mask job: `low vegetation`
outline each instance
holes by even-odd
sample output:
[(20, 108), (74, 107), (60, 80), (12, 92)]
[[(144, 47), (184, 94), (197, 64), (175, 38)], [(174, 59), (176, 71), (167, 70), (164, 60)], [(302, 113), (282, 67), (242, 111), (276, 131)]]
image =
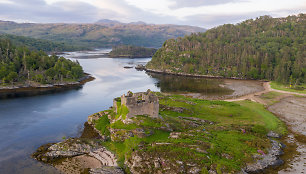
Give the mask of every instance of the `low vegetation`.
[[(253, 155), (260, 153), (266, 153), (270, 145), (270, 141), (266, 136), (269, 131), (273, 131), (282, 135), (286, 134), (286, 129), (284, 124), (276, 117), (265, 109), (263, 105), (249, 101), (242, 101), (233, 103), (222, 101), (209, 101), (190, 98), (178, 95), (165, 95), (158, 93), (160, 104), (160, 118), (152, 118), (148, 116), (141, 115), (133, 118), (133, 123), (129, 124), (124, 124), (121, 120), (110, 123), (105, 120), (106, 115), (100, 118), (95, 127), (101, 131), (101, 133), (106, 132), (105, 128), (109, 128), (111, 133), (115, 128), (118, 137), (118, 131), (123, 138), (114, 140), (109, 139), (103, 143), (108, 149), (116, 153), (120, 165), (128, 171), (126, 164), (130, 164), (132, 160), (136, 156), (141, 156), (143, 164), (149, 163), (154, 166), (154, 160), (159, 159), (160, 165), (164, 168), (169, 168), (173, 171), (179, 172), (181, 169), (175, 167), (175, 163), (179, 163), (186, 168), (191, 167), (187, 165), (199, 166), (204, 174), (211, 170), (221, 173), (233, 173), (239, 171), (248, 163), (253, 162)], [(156, 172), (157, 168), (148, 167), (141, 172)], [(115, 118), (115, 112), (108, 112), (112, 118)], [(130, 136), (126, 136), (132, 133)]]
[(290, 92), (294, 92), (304, 94), (306, 94), (306, 83), (300, 84), (296, 85), (298, 84), (282, 84), (274, 81), (270, 83), (271, 87), (272, 88), (278, 90), (286, 91)]

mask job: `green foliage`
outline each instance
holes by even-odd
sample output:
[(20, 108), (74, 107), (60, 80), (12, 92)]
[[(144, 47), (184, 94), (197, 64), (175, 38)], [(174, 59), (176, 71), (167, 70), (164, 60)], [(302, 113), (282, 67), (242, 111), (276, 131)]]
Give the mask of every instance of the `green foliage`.
[[(254, 113), (254, 115), (258, 115), (259, 117), (259, 119), (261, 119), (263, 123), (259, 124), (260, 125), (264, 127), (265, 127), (266, 130), (272, 130), (278, 133), (282, 134), (286, 134), (287, 132), (285, 124), (280, 120), (276, 117), (270, 112), (265, 109), (264, 106), (258, 103), (256, 103), (248, 101), (243, 101), (245, 102), (236, 102), (238, 103), (242, 106), (249, 108), (250, 112)], [(261, 131), (264, 131), (263, 133), (266, 131), (263, 130)]]
[(129, 112), (128, 108), (124, 105), (121, 105), (121, 101), (117, 101), (117, 110), (116, 119), (117, 119), (121, 116), (122, 119), (125, 120), (127, 115)]
[(149, 48), (141, 47), (126, 45), (120, 45), (122, 46), (117, 46), (113, 47), (112, 51), (109, 53), (109, 57), (120, 58), (138, 58), (151, 57), (153, 56), (157, 49), (153, 48)]
[(139, 126), (135, 124), (125, 124), (120, 120), (119, 120), (115, 122), (110, 125), (111, 128), (116, 129), (121, 129), (132, 130), (138, 128), (139, 128)]
[(306, 38), (305, 33), (305, 14), (301, 14), (297, 16), (290, 16), (286, 18), (272, 18), (268, 16), (264, 16), (260, 17), (255, 20), (247, 20), (236, 25), (229, 24), (214, 28), (202, 33), (192, 34), (183, 38), (171, 39), (165, 42), (162, 48), (158, 50), (151, 60), (147, 65), (147, 68), (162, 70), (169, 70), (175, 73), (185, 73), (206, 75), (241, 78), (246, 79), (263, 79), (274, 80), (281, 83), (296, 85), (302, 84), (306, 82), (306, 77), (305, 44)]
[(16, 47), (8, 40), (0, 38), (0, 84), (11, 82), (18, 82), (22, 83), (26, 81), (32, 81), (40, 83), (47, 83), (51, 84), (57, 82), (72, 81), (76, 81), (80, 79), (84, 74), (82, 67), (80, 66), (78, 62), (74, 62), (61, 57), (60, 58), (54, 55), (49, 56), (45, 53), (41, 51), (31, 51), (27, 48), (23, 47)]
[(50, 52), (70, 51), (74, 51), (87, 49), (86, 47), (82, 47), (74, 46), (63, 43), (57, 42), (53, 42), (46, 40), (41, 39), (37, 39), (29, 37), (19, 36), (7, 34), (0, 34), (0, 39), (4, 39), (11, 40), (11, 41), (14, 45), (22, 47), (26, 47), (34, 51), (34, 50)]
[(110, 124), (108, 117), (106, 116), (107, 115), (103, 116), (97, 120), (97, 122), (95, 124), (95, 128), (97, 129), (104, 135), (109, 133), (108, 129)]

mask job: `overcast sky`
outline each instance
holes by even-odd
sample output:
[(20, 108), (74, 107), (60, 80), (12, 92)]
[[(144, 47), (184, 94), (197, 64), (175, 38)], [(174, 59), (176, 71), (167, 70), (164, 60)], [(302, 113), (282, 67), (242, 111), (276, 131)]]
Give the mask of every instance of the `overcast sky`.
[(264, 15), (270, 15), (274, 17), (284, 17), (290, 15), (302, 13), (306, 13), (306, 0), (0, 0), (0, 20), (7, 20), (21, 22), (56, 23), (90, 23), (95, 22), (100, 19), (108, 19), (117, 20), (123, 22), (130, 22), (143, 21), (147, 23), (162, 24), (175, 24), (199, 26), (206, 28), (210, 28), (227, 23), (236, 23), (251, 18), (255, 18)]

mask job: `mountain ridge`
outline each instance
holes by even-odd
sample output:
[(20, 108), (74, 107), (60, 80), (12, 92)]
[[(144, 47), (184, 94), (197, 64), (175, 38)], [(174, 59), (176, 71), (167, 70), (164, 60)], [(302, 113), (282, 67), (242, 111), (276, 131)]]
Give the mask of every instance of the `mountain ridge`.
[(138, 46), (153, 47), (157, 48), (161, 47), (165, 40), (172, 38), (174, 38), (188, 34), (200, 32), (204, 32), (205, 29), (198, 27), (175, 25), (135, 24), (128, 23), (130, 24), (117, 23), (113, 25), (105, 25), (96, 23), (90, 24), (78, 24), (56, 23), (45, 24), (35, 23), (18, 23), (10, 21), (0, 21), (0, 33), (12, 34), (21, 36), (32, 37), (38, 39), (43, 39), (55, 42), (61, 42), (80, 47), (97, 48), (106, 47), (110, 47), (118, 45), (133, 45)]

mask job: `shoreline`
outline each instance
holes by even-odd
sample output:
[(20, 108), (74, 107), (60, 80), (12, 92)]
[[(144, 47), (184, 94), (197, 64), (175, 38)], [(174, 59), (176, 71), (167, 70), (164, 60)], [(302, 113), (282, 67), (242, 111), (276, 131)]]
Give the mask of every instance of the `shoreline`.
[(93, 81), (95, 78), (91, 75), (87, 73), (84, 73), (85, 76), (81, 78), (76, 82), (67, 82), (51, 84), (47, 84), (43, 85), (44, 84), (36, 85), (24, 85), (14, 86), (0, 87), (0, 94), (11, 93), (25, 92), (40, 91), (46, 91), (56, 89), (67, 88), (71, 88), (81, 86), (88, 82)]
[(265, 80), (259, 80), (243, 78), (233, 77), (225, 77), (221, 76), (205, 75), (193, 74), (183, 73), (176, 73), (169, 71), (164, 71), (152, 69), (149, 69), (145, 67), (140, 67), (137, 69), (142, 70), (143, 70), (147, 72), (152, 73), (168, 75), (183, 76), (188, 77), (203, 78), (220, 79), (224, 79), (241, 80), (253, 80), (257, 81), (268, 82)]

